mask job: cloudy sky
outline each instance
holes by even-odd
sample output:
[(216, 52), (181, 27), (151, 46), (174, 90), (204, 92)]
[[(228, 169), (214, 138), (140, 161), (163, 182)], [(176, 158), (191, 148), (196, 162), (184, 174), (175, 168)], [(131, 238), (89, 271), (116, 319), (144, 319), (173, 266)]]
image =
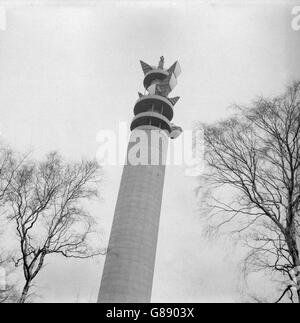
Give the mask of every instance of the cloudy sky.
[[(174, 95), (182, 96), (175, 108), (175, 122), (186, 130), (192, 129), (195, 121), (214, 122), (231, 114), (229, 105), (233, 103), (248, 103), (258, 95), (270, 96), (279, 94), (289, 81), (300, 77), (300, 32), (291, 29), (292, 9), (298, 1), (95, 1), (4, 1), (0, 1), (0, 139), (20, 151), (31, 151), (36, 158), (41, 158), (51, 150), (59, 150), (66, 158), (95, 157), (99, 146), (96, 140), (98, 132), (104, 129), (118, 131), (119, 122), (130, 122), (138, 91), (142, 91), (143, 74), (139, 64), (140, 59), (156, 65), (163, 54), (167, 66), (178, 60), (182, 70)], [(198, 211), (194, 193), (196, 182), (194, 178), (185, 176), (184, 166), (169, 166), (166, 173), (152, 300), (158, 302), (236, 301), (241, 298), (238, 265), (242, 252), (227, 241), (208, 241), (202, 237), (204, 224)], [(36, 281), (41, 301), (95, 301), (99, 288), (104, 258), (86, 261), (67, 261), (58, 257), (49, 259), (44, 271)], [(100, 243), (104, 248), (107, 244), (122, 168), (118, 166), (105, 167), (105, 177), (101, 190), (103, 199), (91, 206), (91, 211), (98, 220), (101, 234)], [(262, 280), (259, 285), (262, 291), (267, 288)]]

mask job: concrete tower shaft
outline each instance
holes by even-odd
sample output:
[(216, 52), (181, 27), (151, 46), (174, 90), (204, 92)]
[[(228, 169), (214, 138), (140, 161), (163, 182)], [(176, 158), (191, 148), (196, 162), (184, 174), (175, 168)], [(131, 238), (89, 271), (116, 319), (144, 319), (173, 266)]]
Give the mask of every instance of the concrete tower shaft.
[(148, 139), (148, 144), (144, 143), (143, 144), (149, 153), (148, 160), (153, 156), (159, 156), (159, 163), (156, 165), (131, 164), (130, 160), (127, 159), (128, 164), (124, 166), (111, 232), (108, 251), (104, 268), (99, 296), (99, 302), (150, 302), (154, 269), (159, 222), (165, 172), (165, 167), (166, 153), (168, 142), (167, 134), (162, 131), (159, 135), (162, 139), (161, 145), (157, 145), (155, 141), (151, 140), (159, 131), (156, 127), (143, 126), (136, 129), (132, 132), (128, 148), (128, 152), (127, 156), (130, 156), (130, 151), (136, 144), (136, 139), (141, 136), (137, 132), (143, 132)]
[(181, 129), (170, 122), (173, 117), (173, 108), (179, 97), (168, 98), (168, 94), (174, 87), (180, 71), (179, 64), (175, 63), (167, 70), (163, 69), (164, 61), (162, 57), (157, 68), (141, 62), (142, 68), (145, 74), (144, 83), (147, 94), (139, 94), (139, 98), (134, 107), (134, 117), (131, 124), (132, 131), (127, 151), (126, 162), (123, 171), (111, 232), (100, 288), (98, 302), (150, 302), (154, 270), (156, 249), (164, 180), (168, 141), (169, 137), (174, 138), (180, 134)]

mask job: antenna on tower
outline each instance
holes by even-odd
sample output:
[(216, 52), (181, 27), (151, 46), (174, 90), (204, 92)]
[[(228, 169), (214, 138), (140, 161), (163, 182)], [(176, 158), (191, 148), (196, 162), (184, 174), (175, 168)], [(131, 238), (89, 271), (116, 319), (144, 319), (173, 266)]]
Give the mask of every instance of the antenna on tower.
[(158, 66), (159, 69), (163, 69), (164, 65), (164, 56), (161, 56), (160, 59)]

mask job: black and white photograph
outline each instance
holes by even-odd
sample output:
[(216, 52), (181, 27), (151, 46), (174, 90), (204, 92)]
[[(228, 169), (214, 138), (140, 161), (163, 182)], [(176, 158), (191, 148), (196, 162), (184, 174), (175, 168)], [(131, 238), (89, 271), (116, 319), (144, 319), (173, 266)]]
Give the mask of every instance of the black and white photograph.
[(0, 0), (0, 303), (97, 303), (104, 319), (132, 320), (186, 318), (200, 319), (198, 303), (300, 303), (300, 0), (32, 0)]

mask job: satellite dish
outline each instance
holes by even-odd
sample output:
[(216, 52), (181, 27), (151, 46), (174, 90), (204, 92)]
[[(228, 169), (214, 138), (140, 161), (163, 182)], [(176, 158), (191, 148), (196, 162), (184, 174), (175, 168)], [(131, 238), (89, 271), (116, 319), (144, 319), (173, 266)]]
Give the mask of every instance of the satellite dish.
[(150, 85), (147, 89), (148, 93), (151, 95), (157, 94), (156, 93), (156, 86), (158, 85), (155, 84)]
[(173, 139), (177, 138), (183, 131), (181, 127), (177, 126), (172, 123), (171, 122), (171, 127), (170, 138)]

